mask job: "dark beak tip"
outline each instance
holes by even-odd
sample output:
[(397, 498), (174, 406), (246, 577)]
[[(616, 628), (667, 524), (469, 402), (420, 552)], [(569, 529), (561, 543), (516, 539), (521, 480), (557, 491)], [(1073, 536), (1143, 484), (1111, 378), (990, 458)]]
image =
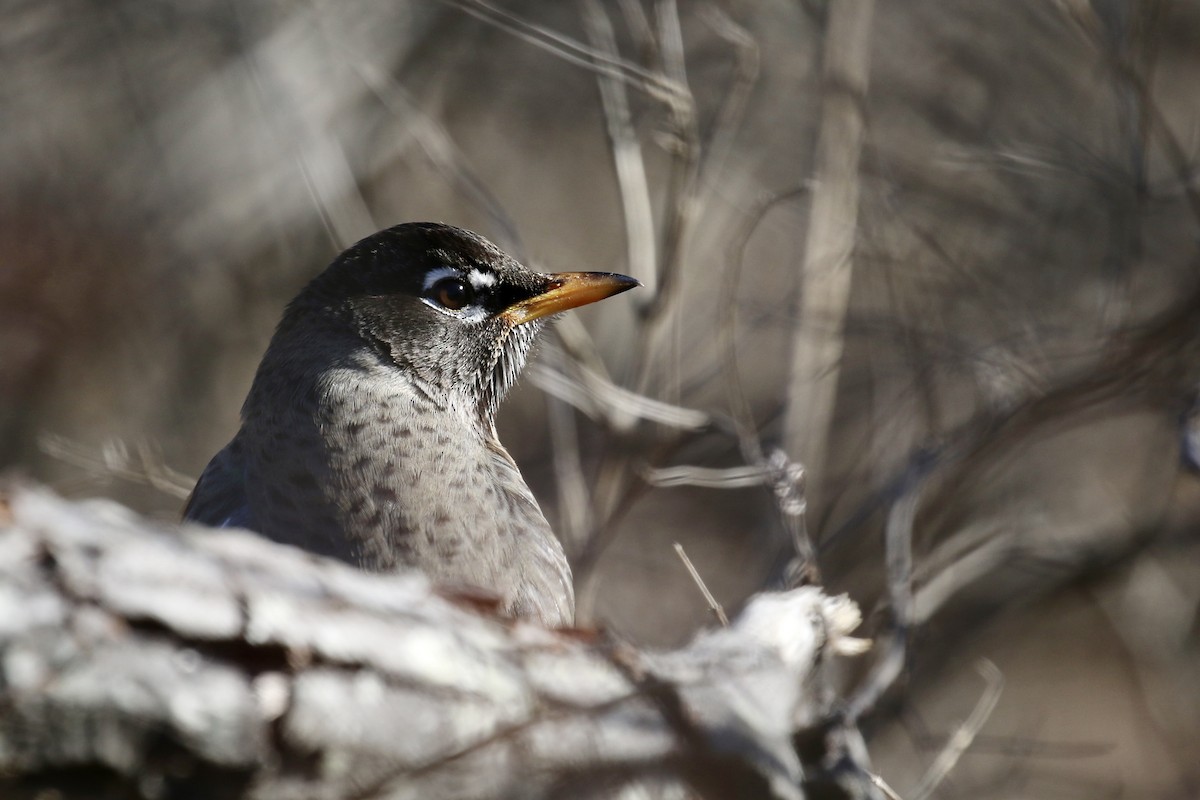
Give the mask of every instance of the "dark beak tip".
[(643, 286), (642, 282), (630, 276), (618, 273), (604, 272), (583, 273), (594, 282), (597, 287), (603, 286), (603, 297), (610, 297)]
[(623, 292), (631, 289), (643, 287), (641, 281), (632, 277), (623, 275), (617, 275), (614, 277), (618, 278), (619, 289), (616, 291)]

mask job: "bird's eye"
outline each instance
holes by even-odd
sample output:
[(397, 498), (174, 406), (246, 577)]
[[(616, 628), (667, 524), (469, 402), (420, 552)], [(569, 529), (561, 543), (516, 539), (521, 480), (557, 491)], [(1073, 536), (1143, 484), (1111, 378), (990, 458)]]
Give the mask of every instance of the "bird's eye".
[(474, 302), (474, 291), (470, 284), (459, 278), (452, 278), (439, 279), (430, 289), (429, 294), (434, 301), (445, 308), (452, 310), (459, 310)]

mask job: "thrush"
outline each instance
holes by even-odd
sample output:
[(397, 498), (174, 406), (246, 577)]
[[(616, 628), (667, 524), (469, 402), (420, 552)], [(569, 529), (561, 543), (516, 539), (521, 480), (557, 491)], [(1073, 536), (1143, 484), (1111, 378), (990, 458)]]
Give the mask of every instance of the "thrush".
[(394, 226), (359, 242), (343, 253), (289, 304), (260, 364), (242, 409), (240, 431), (207, 465), (185, 507), (184, 518), (215, 526), (248, 528), (275, 540), (380, 572), (415, 566), (443, 585), (479, 588), (499, 596), (504, 612), (559, 626), (573, 623), (574, 597), (570, 569), (563, 550), (513, 459), (496, 438), (496, 408), (517, 377), (536, 337), (549, 316), (629, 290), (638, 282), (624, 275), (590, 272), (546, 274), (530, 270), (475, 233), (443, 224), (412, 223)]

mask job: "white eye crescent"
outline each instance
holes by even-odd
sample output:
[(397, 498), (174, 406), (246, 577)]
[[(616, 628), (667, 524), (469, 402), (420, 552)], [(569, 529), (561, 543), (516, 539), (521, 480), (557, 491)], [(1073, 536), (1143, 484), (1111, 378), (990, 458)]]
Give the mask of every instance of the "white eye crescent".
[(451, 267), (438, 267), (429, 271), (425, 277), (423, 288), (423, 301), (428, 305), (440, 311), (451, 314), (465, 321), (479, 321), (487, 317), (488, 313), (478, 301), (478, 295), (492, 288), (497, 282), (495, 275), (476, 268), (462, 270)]

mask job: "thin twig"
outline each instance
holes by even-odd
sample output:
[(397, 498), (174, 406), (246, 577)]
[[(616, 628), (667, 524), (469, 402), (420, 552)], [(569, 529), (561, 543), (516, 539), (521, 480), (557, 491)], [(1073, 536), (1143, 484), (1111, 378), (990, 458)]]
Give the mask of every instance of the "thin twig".
[(693, 564), (680, 543), (676, 542), (673, 544), (676, 553), (688, 571), (694, 583), (699, 589), (712, 612), (723, 627), (729, 627), (729, 620), (722, 606), (711, 593), (697, 570)]
[(982, 658), (976, 665), (976, 669), (987, 683), (986, 688), (969, 716), (952, 735), (946, 745), (931, 765), (912, 794), (912, 800), (925, 800), (929, 798), (958, 762), (992, 714), (997, 704), (1005, 683), (1003, 675), (993, 662)]

